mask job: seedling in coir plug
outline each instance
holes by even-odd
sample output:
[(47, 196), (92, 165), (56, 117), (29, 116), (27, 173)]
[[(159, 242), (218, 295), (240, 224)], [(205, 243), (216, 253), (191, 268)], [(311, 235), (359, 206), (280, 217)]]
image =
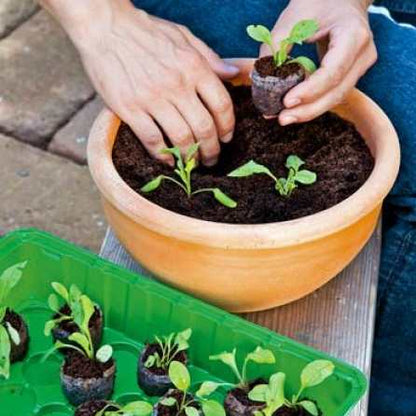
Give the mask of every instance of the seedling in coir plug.
[[(96, 351), (94, 346), (89, 327), (89, 323), (95, 309), (94, 304), (88, 296), (81, 294), (79, 297), (79, 308), (75, 314), (77, 324), (79, 328), (78, 332), (71, 333), (66, 341), (57, 340), (51, 350), (42, 358), (44, 362), (50, 354), (59, 349), (69, 349), (74, 350), (91, 360), (95, 360), (102, 363), (106, 363), (111, 359), (113, 351), (111, 345), (105, 345), (101, 347)], [(49, 324), (47, 328), (50, 335)]]
[[(23, 262), (14, 265), (5, 270), (0, 277), (0, 377), (7, 379), (10, 377), (10, 368), (11, 362), (22, 359), (27, 351), (27, 347), (28, 339), (26, 326), (22, 318), (10, 309), (6, 304), (8, 296), (20, 280), (27, 262)], [(24, 335), (26, 339), (22, 339), (21, 334), (18, 328), (13, 327), (11, 322), (7, 319), (13, 312), (21, 322), (21, 326), (24, 331)]]
[(247, 354), (240, 371), (236, 361), (236, 353), (237, 351), (235, 347), (232, 352), (224, 352), (220, 354), (216, 355), (212, 355), (208, 358), (213, 361), (220, 361), (226, 365), (231, 369), (235, 376), (237, 380), (236, 386), (243, 388), (247, 387), (249, 384), (249, 380), (247, 376), (247, 371), (248, 363), (251, 362), (259, 364), (275, 364), (275, 359), (274, 354), (269, 350), (258, 346), (255, 350)]
[(269, 29), (262, 25), (251, 25), (247, 27), (247, 34), (253, 39), (259, 42), (267, 44), (271, 50), (275, 65), (279, 67), (286, 63), (296, 62), (303, 66), (310, 73), (314, 72), (316, 69), (315, 63), (310, 59), (304, 56), (302, 56), (295, 58), (290, 58), (288, 54), (289, 49), (295, 44), (301, 45), (304, 41), (316, 34), (319, 29), (319, 26), (317, 20), (311, 19), (313, 20), (302, 20), (294, 25), (288, 37), (281, 41), (277, 51), (273, 43), (272, 35)]
[(179, 180), (165, 175), (160, 175), (154, 179), (145, 184), (141, 189), (142, 192), (147, 193), (152, 192), (158, 188), (164, 180), (171, 181), (184, 190), (184, 191), (189, 198), (194, 195), (207, 192), (212, 193), (216, 200), (228, 208), (235, 208), (238, 204), (218, 188), (207, 188), (196, 190), (192, 190), (191, 181), (191, 175), (196, 166), (196, 161), (195, 157), (198, 150), (199, 144), (195, 143), (189, 147), (185, 158), (182, 157), (179, 147), (168, 148), (163, 150), (162, 153), (173, 155), (176, 160), (176, 167), (174, 171), (179, 178)]
[(285, 178), (277, 178), (266, 166), (259, 164), (252, 160), (231, 172), (227, 176), (234, 177), (247, 177), (256, 174), (265, 174), (275, 181), (275, 188), (281, 196), (288, 197), (292, 194), (293, 190), (298, 187), (297, 183), (304, 185), (311, 185), (316, 182), (318, 176), (314, 172), (304, 169), (299, 170), (301, 166), (306, 163), (296, 155), (291, 155), (287, 158), (285, 166), (288, 170), (288, 176)]
[(192, 334), (192, 330), (189, 328), (183, 331), (176, 334), (172, 333), (168, 336), (160, 338), (156, 336), (155, 339), (160, 348), (161, 353), (157, 352), (157, 351), (152, 354), (148, 356), (144, 364), (146, 368), (157, 367), (166, 370), (169, 368), (170, 364), (181, 351), (185, 351), (190, 347), (188, 342)]
[[(96, 416), (150, 416), (152, 413), (153, 407), (150, 403), (143, 401), (134, 401), (122, 406), (113, 403), (109, 403), (101, 410), (94, 415)], [(116, 406), (117, 410), (113, 410)]]
[(189, 391), (191, 384), (191, 380), (189, 372), (185, 365), (177, 361), (172, 361), (169, 367), (169, 376), (174, 386), (182, 395), (181, 399), (176, 398), (171, 394), (175, 391), (170, 390), (159, 402), (160, 405), (171, 407), (175, 407), (174, 415), (177, 416), (183, 413), (189, 416), (199, 416), (201, 413), (199, 408), (202, 408), (202, 413), (206, 416), (225, 416), (225, 412), (223, 406), (216, 401), (208, 398), (208, 396), (214, 391), (205, 389), (206, 390), (199, 389), (195, 398)]
[(333, 363), (327, 360), (317, 360), (306, 365), (302, 371), (300, 379), (301, 384), (298, 392), (289, 400), (285, 398), (284, 389), (284, 385), (286, 376), (282, 371), (272, 375), (269, 380), (269, 384), (260, 384), (254, 387), (249, 393), (248, 397), (253, 401), (265, 403), (266, 405), (263, 409), (256, 412), (255, 416), (279, 416), (279, 409), (289, 408), (296, 409), (303, 408), (309, 414), (313, 416), (319, 416), (319, 411), (317, 405), (313, 401), (305, 399), (300, 400), (302, 394), (306, 388), (317, 386), (330, 376), (332, 375), (335, 367)]

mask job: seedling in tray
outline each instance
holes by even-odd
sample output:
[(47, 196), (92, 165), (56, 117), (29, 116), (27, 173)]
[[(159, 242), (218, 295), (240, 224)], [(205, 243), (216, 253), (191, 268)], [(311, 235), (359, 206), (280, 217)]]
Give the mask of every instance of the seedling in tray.
[(310, 73), (316, 71), (316, 66), (312, 60), (304, 56), (294, 58), (290, 57), (288, 53), (291, 47), (295, 44), (301, 44), (306, 40), (315, 35), (319, 28), (319, 26), (316, 20), (302, 20), (295, 24), (288, 37), (281, 41), (277, 51), (274, 45), (271, 32), (265, 26), (259, 25), (251, 25), (247, 27), (247, 32), (250, 37), (259, 42), (265, 43), (271, 49), (272, 55), (261, 58), (256, 61), (252, 76), (252, 89), (253, 101), (257, 108), (264, 114), (270, 116), (277, 115), (283, 108), (283, 98), (287, 91), (304, 80), (306, 71)]
[(78, 405), (89, 400), (103, 400), (109, 398), (113, 390), (116, 367), (115, 362), (111, 355), (113, 351), (111, 345), (104, 345), (96, 351), (94, 346), (89, 328), (89, 323), (91, 318), (94, 313), (94, 305), (90, 299), (85, 295), (81, 295), (80, 302), (82, 305), (82, 318), (79, 322), (79, 332), (75, 332), (70, 334), (67, 341), (63, 341), (57, 340), (51, 350), (44, 356), (43, 360), (46, 360), (50, 354), (59, 349), (71, 350), (66, 356), (63, 364), (61, 368), (61, 384), (65, 395), (73, 405)]
[(166, 415), (167, 409), (169, 416), (225, 416), (225, 411), (221, 404), (214, 400), (207, 398), (213, 392), (209, 390), (199, 390), (195, 396), (190, 393), (191, 380), (190, 375), (185, 365), (177, 361), (172, 361), (169, 367), (169, 376), (175, 388), (168, 391), (159, 401), (155, 406), (153, 414), (155, 416)]
[(259, 164), (252, 160), (231, 172), (227, 176), (234, 177), (247, 177), (256, 174), (265, 174), (275, 181), (275, 188), (281, 196), (289, 197), (297, 186), (297, 182), (304, 185), (310, 185), (316, 182), (317, 177), (316, 173), (310, 171), (305, 169), (300, 170), (300, 167), (306, 163), (296, 155), (290, 155), (287, 159), (285, 165), (289, 171), (287, 178), (277, 178), (266, 166)]
[[(247, 368), (250, 361), (257, 364), (275, 364), (275, 358), (271, 350), (258, 347), (246, 356), (244, 360), (243, 365), (240, 370), (237, 365), (236, 358), (236, 348), (231, 352), (226, 352), (216, 355), (210, 356), (210, 360), (220, 361), (230, 367), (237, 380), (237, 384), (232, 386), (235, 387), (227, 393), (224, 403), (225, 409), (228, 416), (239, 416), (243, 415), (254, 414), (255, 411), (260, 410), (264, 407), (264, 403), (253, 402), (248, 398), (248, 394), (251, 389), (258, 384), (263, 384), (263, 379), (254, 380), (250, 380), (247, 375)], [(204, 383), (201, 387), (204, 387)]]
[(23, 359), (27, 353), (29, 341), (28, 330), (27, 326), (22, 317), (6, 305), (9, 294), (18, 283), (22, 276), (23, 270), (26, 266), (26, 262), (22, 262), (10, 267), (3, 272), (0, 277), (0, 377), (9, 378), (10, 374), (10, 364)]
[(300, 399), (303, 392), (306, 388), (313, 387), (319, 385), (333, 373), (334, 369), (334, 364), (327, 360), (317, 360), (306, 365), (301, 374), (300, 380), (301, 384), (298, 392), (289, 400), (285, 398), (284, 390), (284, 386), (286, 375), (281, 372), (276, 373), (271, 376), (268, 384), (260, 384), (256, 386), (249, 392), (248, 397), (253, 401), (265, 403), (266, 407), (256, 412), (255, 416), (283, 416), (287, 415), (300, 416), (319, 416), (321, 413), (315, 402), (307, 399)]
[(196, 190), (192, 190), (191, 181), (191, 176), (192, 172), (196, 166), (196, 161), (195, 157), (199, 144), (195, 144), (189, 147), (186, 157), (183, 159), (179, 149), (176, 147), (164, 149), (163, 153), (172, 154), (176, 159), (176, 167), (174, 171), (180, 179), (180, 180), (164, 175), (160, 175), (146, 184), (141, 189), (142, 192), (147, 193), (152, 192), (158, 188), (164, 180), (170, 181), (181, 187), (189, 198), (193, 195), (201, 193), (212, 193), (216, 200), (228, 208), (235, 208), (238, 204), (218, 188), (205, 188)]
[[(69, 336), (73, 333), (79, 331), (86, 312), (85, 307), (90, 305), (92, 302), (86, 295), (82, 293), (76, 285), (71, 285), (69, 289), (56, 281), (50, 284), (55, 293), (50, 294), (48, 300), (48, 304), (54, 315), (52, 319), (46, 322), (44, 330), (45, 335), (48, 336), (52, 333), (54, 341), (58, 340), (64, 342), (69, 343)], [(93, 313), (88, 323), (88, 327), (92, 342), (95, 349), (99, 346), (101, 341), (103, 328), (103, 317), (102, 312), (98, 305), (93, 304)]]
[(187, 363), (187, 356), (186, 351), (189, 347), (189, 340), (193, 331), (189, 328), (183, 331), (162, 337), (155, 337), (155, 342), (146, 345), (139, 357), (138, 372), (138, 382), (141, 388), (149, 395), (162, 395), (168, 391), (173, 385), (168, 373), (170, 364), (173, 360), (179, 361), (186, 365)]

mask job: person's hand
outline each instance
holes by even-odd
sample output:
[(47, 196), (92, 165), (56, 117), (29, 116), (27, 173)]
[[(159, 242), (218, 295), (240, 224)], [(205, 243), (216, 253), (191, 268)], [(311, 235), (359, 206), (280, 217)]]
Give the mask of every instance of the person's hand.
[[(287, 93), (284, 99), (285, 109), (279, 114), (279, 121), (281, 125), (308, 121), (320, 115), (342, 101), (364, 73), (374, 64), (377, 58), (377, 53), (368, 21), (367, 10), (368, 0), (291, 0), (290, 4), (280, 16), (273, 30), (273, 38), (276, 45), (289, 34), (294, 24), (300, 20), (315, 18), (319, 23), (320, 30), (309, 42), (318, 42), (318, 49), (322, 59), (320, 66), (316, 72)], [(260, 52), (261, 56), (271, 54), (267, 46), (263, 45)]]
[[(162, 130), (173, 145), (179, 147), (184, 155), (192, 143), (200, 142), (199, 154), (204, 164), (211, 166), (217, 162), (221, 142), (231, 141), (235, 122), (232, 101), (220, 78), (234, 77), (239, 69), (222, 61), (210, 48), (197, 38), (185, 27), (151, 16), (133, 7), (129, 0), (95, 0), (83, 1), (90, 4), (96, 3), (96, 7), (86, 11), (83, 5), (84, 11), (71, 19), (84, 24), (63, 24), (80, 53), (84, 65), (94, 86), (109, 107), (121, 117), (132, 129), (152, 156), (172, 164), (172, 156), (160, 152), (169, 145), (163, 139)], [(44, 0), (51, 3), (63, 0)]]

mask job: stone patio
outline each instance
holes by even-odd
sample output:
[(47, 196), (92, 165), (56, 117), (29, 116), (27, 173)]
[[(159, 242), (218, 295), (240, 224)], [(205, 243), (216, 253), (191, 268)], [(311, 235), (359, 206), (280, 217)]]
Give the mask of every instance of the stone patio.
[(83, 70), (76, 52), (65, 34), (49, 15), (40, 9), (33, 0), (3, 0), (0, 5), (0, 168), (2, 179), (0, 189), (0, 235), (18, 227), (35, 227), (46, 230), (97, 252), (103, 238), (106, 226), (97, 192), (86, 167), (86, 148), (88, 132), (93, 121), (103, 105), (97, 97)]

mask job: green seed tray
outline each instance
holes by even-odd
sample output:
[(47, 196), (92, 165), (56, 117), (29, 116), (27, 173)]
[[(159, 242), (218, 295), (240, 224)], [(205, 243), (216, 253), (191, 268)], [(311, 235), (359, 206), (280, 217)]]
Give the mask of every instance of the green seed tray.
[(16, 231), (0, 239), (0, 272), (18, 262), (29, 260), (22, 279), (11, 295), (10, 306), (23, 315), (29, 327), (31, 341), (28, 355), (24, 361), (12, 365), (10, 380), (0, 380), (0, 415), (5, 416), (71, 416), (74, 410), (66, 401), (61, 391), (59, 377), (59, 370), (62, 358), (59, 354), (54, 355), (44, 363), (40, 363), (40, 358), (51, 345), (51, 340), (43, 335), (44, 322), (50, 318), (51, 313), (47, 306), (47, 298), (51, 291), (50, 285), (51, 281), (59, 281), (66, 285), (76, 284), (103, 308), (105, 320), (104, 343), (112, 343), (118, 368), (113, 398), (122, 404), (132, 400), (147, 399), (136, 383), (136, 372), (138, 355), (145, 341), (153, 339), (154, 335), (161, 335), (191, 327), (193, 331), (189, 353), (190, 357), (192, 382), (196, 384), (208, 376), (213, 380), (233, 381), (232, 373), (220, 363), (207, 360), (209, 355), (237, 347), (239, 359), (258, 345), (271, 349), (276, 357), (276, 364), (258, 366), (251, 364), (249, 368), (250, 377), (267, 376), (279, 370), (287, 373), (286, 390), (287, 395), (293, 394), (298, 387), (300, 371), (306, 363), (318, 358), (330, 359), (337, 365), (334, 374), (321, 385), (307, 390), (308, 398), (317, 400), (325, 416), (347, 415), (367, 389), (367, 382), (364, 376), (358, 369), (320, 352), (228, 313), (154, 281), (139, 276), (110, 263), (87, 251), (40, 231), (30, 229)]

